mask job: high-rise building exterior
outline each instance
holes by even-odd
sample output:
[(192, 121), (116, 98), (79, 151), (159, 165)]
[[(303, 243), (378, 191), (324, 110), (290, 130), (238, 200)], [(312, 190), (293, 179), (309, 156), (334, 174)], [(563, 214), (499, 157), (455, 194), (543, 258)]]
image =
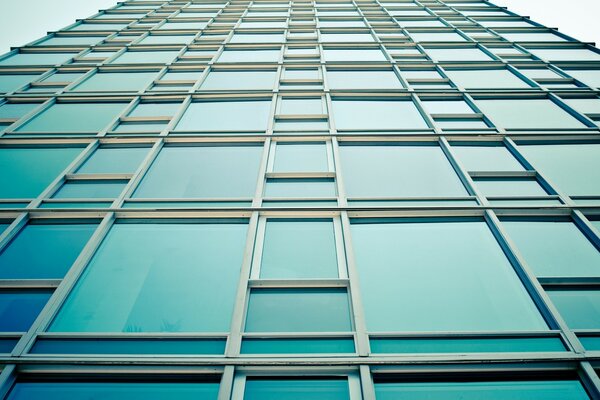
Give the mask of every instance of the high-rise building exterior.
[(0, 399), (186, 399), (349, 399), (353, 400), (430, 399), (600, 399), (600, 50), (482, 0), (170, 0), (146, 1), (128, 0), (0, 57)]

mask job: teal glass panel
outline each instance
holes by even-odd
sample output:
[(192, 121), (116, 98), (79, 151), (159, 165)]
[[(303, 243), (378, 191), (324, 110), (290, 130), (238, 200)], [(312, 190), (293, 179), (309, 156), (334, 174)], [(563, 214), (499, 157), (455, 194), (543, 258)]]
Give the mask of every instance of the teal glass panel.
[(369, 42), (373, 42), (375, 41), (372, 35), (367, 33), (321, 33), (321, 41), (324, 43), (353, 43), (362, 42), (360, 43)]
[(52, 291), (44, 290), (26, 290), (22, 291), (0, 291), (0, 332), (24, 332), (28, 330), (52, 294)]
[(192, 103), (185, 112), (174, 130), (178, 131), (265, 131), (267, 128), (271, 105), (271, 101), (236, 101), (232, 102), (204, 102)]
[(201, 224), (120, 224), (114, 225), (51, 325), (50, 330), (56, 332), (225, 332), (229, 330), (243, 255), (247, 228), (245, 223)]
[(528, 265), (538, 277), (600, 277), (600, 254), (594, 246), (572, 222), (564, 221), (501, 221), (510, 238), (516, 245)]
[(127, 107), (127, 103), (60, 103), (53, 105), (42, 112), (17, 129), (18, 132), (58, 132), (62, 133), (77, 132), (96, 132), (103, 129)]
[(315, 288), (305, 289), (253, 289), (250, 294), (245, 327), (245, 332), (347, 332), (352, 330), (347, 292), (343, 289)]
[(502, 99), (486, 100), (480, 99), (475, 101), (476, 104), (497, 126), (509, 129), (572, 129), (587, 128), (584, 124), (569, 114), (555, 103), (548, 99), (530, 99), (526, 100), (510, 99)]
[(43, 79), (42, 82), (48, 82), (59, 83), (72, 82), (78, 79), (84, 75), (84, 73), (82, 72), (78, 73), (56, 72), (46, 78)]
[(586, 350), (591, 351), (600, 351), (600, 336), (591, 336), (583, 337), (579, 336), (579, 339), (582, 344)]
[(399, 207), (428, 206), (426, 207), (435, 206), (439, 207), (456, 206), (474, 206), (478, 204), (475, 199), (458, 199), (444, 200), (432, 199), (387, 200), (349, 200), (348, 204), (352, 206), (386, 207)]
[(218, 395), (219, 383), (199, 383), (195, 382), (177, 383), (147, 382), (87, 382), (83, 381), (71, 382), (17, 382), (8, 395), (7, 400), (78, 400), (95, 398), (105, 400), (161, 400), (166, 398), (176, 400), (216, 400)]
[(498, 196), (496, 197), (507, 196), (544, 196), (548, 194), (539, 184), (535, 179), (525, 178), (521, 179), (487, 178), (478, 178), (473, 181), (484, 196), (489, 197)]
[(46, 65), (50, 66), (64, 63), (77, 55), (77, 53), (53, 53), (17, 53), (1, 60), (0, 61), (0, 66), (13, 66), (36, 65)]
[(117, 127), (112, 130), (112, 132), (117, 133), (143, 133), (154, 134), (156, 135), (162, 131), (167, 125), (166, 123), (149, 122), (137, 123), (129, 123), (120, 123)]
[(59, 279), (63, 277), (71, 266), (96, 228), (96, 224), (41, 224), (39, 225), (27, 225), (9, 244), (0, 255), (0, 278), (5, 279)]
[(141, 147), (132, 147), (114, 148), (106, 147), (97, 149), (92, 155), (77, 171), (77, 173), (84, 174), (109, 174), (134, 173), (144, 158), (148, 153), (150, 149)]
[(280, 55), (280, 50), (225, 50), (218, 59), (218, 62), (223, 63), (241, 63), (268, 62), (273, 63), (278, 62)]
[(571, 329), (600, 329), (600, 290), (546, 290), (549, 296)]
[(426, 53), (435, 61), (491, 61), (492, 58), (481, 50), (477, 48), (426, 48)]
[(110, 181), (105, 180), (101, 181), (68, 181), (51, 197), (57, 199), (72, 199), (95, 198), (105, 198), (109, 199), (118, 197), (125, 187), (127, 182), (123, 181)]
[(179, 51), (127, 51), (110, 62), (110, 64), (162, 64), (169, 63), (174, 60), (179, 53)]
[(40, 75), (26, 74), (0, 74), (0, 92), (5, 93), (11, 92), (23, 86), (27, 83), (31, 82), (37, 79)]
[(361, 71), (357, 70), (340, 71), (336, 70), (327, 70), (327, 78), (328, 84), (331, 89), (402, 89), (403, 87), (399, 79), (393, 71), (377, 70), (372, 71), (366, 70)]
[(163, 148), (140, 184), (133, 197), (139, 198), (251, 198), (254, 194), (258, 176), (258, 172), (262, 151), (262, 146), (209, 146), (205, 147), (167, 147)]
[(83, 149), (70, 147), (61, 148), (0, 148), (0, 155), (0, 189), (0, 198), (33, 198), (38, 196), (75, 158)]
[(275, 80), (277, 75), (277, 71), (241, 71), (237, 72), (229, 71), (214, 71), (209, 73), (199, 88), (202, 90), (272, 90), (275, 84)]
[(524, 171), (524, 168), (504, 146), (461, 146), (456, 145), (451, 148), (458, 159), (467, 171)]
[(50, 202), (44, 201), (38, 208), (55, 208), (59, 209), (70, 208), (106, 208), (111, 207), (112, 201), (100, 202), (81, 201), (71, 202)]
[(264, 279), (327, 278), (338, 278), (338, 271), (335, 238), (333, 220), (268, 220), (266, 224), (263, 249), (260, 270), (260, 277)]
[(380, 338), (370, 339), (370, 348), (373, 353), (477, 353), (502, 352), (560, 352), (566, 350), (560, 339), (555, 337), (539, 338), (476, 338), (469, 337), (465, 338), (430, 338), (426, 339), (418, 338)]
[(280, 106), (279, 114), (296, 115), (315, 115), (324, 114), (323, 103), (321, 98), (308, 99), (304, 99), (282, 98)]
[(465, 196), (467, 193), (443, 152), (438, 146), (340, 146), (340, 154), (346, 192), (349, 197), (367, 198), (390, 197), (442, 197)]
[(482, 120), (464, 119), (436, 119), (435, 121), (437, 126), (444, 130), (454, 130), (477, 129), (487, 129), (488, 125)]
[(216, 354), (224, 354), (226, 339), (209, 339), (149, 338), (114, 339), (103, 339), (95, 338), (85, 339), (81, 338), (71, 339), (42, 338), (37, 340), (29, 352), (31, 354), (108, 354), (123, 355), (134, 354), (165, 355)]
[(158, 28), (160, 30), (195, 30), (204, 29), (208, 23), (204, 21), (198, 21), (196, 22), (167, 22)]
[(324, 143), (306, 144), (294, 143), (296, 144), (287, 144), (277, 143), (273, 169), (276, 172), (326, 172), (328, 169), (328, 165), (326, 145)]
[(263, 200), (263, 207), (297, 207), (301, 208), (310, 207), (334, 207), (338, 204), (336, 200), (325, 200), (327, 201), (317, 200), (312, 201), (306, 200), (299, 200), (295, 201), (291, 200), (290, 201), (270, 200)]
[(0, 353), (4, 354), (11, 353), (14, 348), (18, 342), (18, 339), (14, 338), (12, 338), (0, 337)]
[(474, 112), (472, 108), (464, 101), (455, 101), (452, 100), (448, 101), (423, 101), (422, 103), (426, 110), (431, 114), (473, 114)]
[(324, 60), (328, 62), (349, 61), (387, 61), (387, 59), (382, 51), (378, 49), (329, 49), (327, 48), (323, 50)]
[(379, 383), (375, 383), (375, 391), (377, 400), (393, 400), (406, 398), (412, 400), (445, 400), (450, 399), (473, 400), (477, 399), (498, 400), (580, 400), (589, 399), (588, 395), (580, 382), (573, 380), (561, 380), (557, 381), (521, 381), (461, 382)]
[(495, 88), (495, 89), (518, 88), (529, 88), (532, 87), (507, 69), (482, 69), (474, 70), (470, 69), (460, 70), (452, 70), (448, 69), (444, 72), (458, 86), (468, 89)]
[(181, 107), (181, 103), (157, 103), (142, 103), (137, 105), (127, 116), (134, 117), (144, 117), (167, 116), (173, 116)]
[(527, 160), (546, 178), (560, 190), (571, 196), (600, 195), (600, 144), (562, 144), (558, 145), (526, 145), (518, 147)]
[(147, 45), (158, 44), (187, 44), (193, 41), (195, 35), (149, 35), (137, 44)]
[(38, 46), (85, 46), (94, 45), (100, 42), (106, 38), (105, 36), (53, 36), (35, 45)]
[(297, 178), (283, 179), (280, 178), (276, 179), (268, 179), (266, 183), (264, 197), (273, 198), (323, 198), (336, 196), (336, 189), (334, 179), (324, 178)]
[(275, 380), (265, 379), (255, 379), (247, 378), (244, 393), (244, 400), (294, 400), (298, 399), (311, 400), (346, 400), (350, 399), (349, 386), (346, 379), (279, 379)]
[(251, 201), (217, 201), (213, 202), (209, 201), (186, 201), (150, 202), (146, 201), (142, 202), (135, 202), (129, 201), (124, 204), (123, 208), (158, 208), (156, 209), (165, 208), (207, 208), (220, 207), (243, 208), (250, 207), (252, 203)]
[(70, 31), (117, 31), (125, 28), (128, 24), (120, 23), (114, 23), (116, 24), (108, 23), (101, 24), (87, 23), (85, 22), (68, 29)]
[(0, 106), (0, 119), (17, 119), (32, 111), (40, 105), (40, 103), (6, 103)]
[(231, 38), (230, 43), (280, 43), (285, 41), (284, 34), (257, 34), (239, 33), (235, 33)]
[(478, 221), (452, 222), (409, 222), (379, 223), (353, 223), (351, 227), (355, 258), (358, 270), (367, 327), (372, 332), (471, 331), (547, 330), (547, 326), (486, 224)]
[(269, 339), (261, 339), (247, 338), (242, 340), (241, 354), (290, 354), (345, 353), (355, 353), (354, 340), (351, 338), (309, 338), (305, 339), (295, 338)]
[(95, 74), (81, 83), (71, 90), (74, 91), (90, 91), (94, 92), (119, 91), (136, 91), (144, 90), (153, 80), (157, 76), (157, 72), (107, 73), (100, 72)]
[(366, 130), (420, 129), (427, 129), (428, 127), (423, 118), (412, 101), (389, 101), (341, 100), (333, 100), (333, 115), (337, 129)]

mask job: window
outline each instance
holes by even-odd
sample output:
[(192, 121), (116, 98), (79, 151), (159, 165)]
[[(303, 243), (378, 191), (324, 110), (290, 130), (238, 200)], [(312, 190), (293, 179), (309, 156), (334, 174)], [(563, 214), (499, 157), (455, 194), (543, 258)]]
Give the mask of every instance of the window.
[(348, 197), (364, 198), (419, 197), (438, 197), (465, 196), (467, 193), (441, 149), (435, 146), (363, 145), (345, 145), (340, 147), (341, 162), (343, 170), (344, 182)]
[(312, 143), (308, 144), (302, 143), (277, 143), (273, 169), (276, 172), (326, 172), (328, 168), (327, 150), (325, 143)]
[(104, 40), (107, 36), (52, 36), (36, 44), (36, 46), (73, 46), (71, 45), (80, 46), (88, 46), (95, 45)]
[(584, 124), (569, 114), (555, 103), (548, 99), (530, 99), (526, 100), (512, 99), (508, 99), (486, 100), (480, 99), (475, 101), (476, 105), (498, 126), (508, 129), (579, 129), (587, 127)]
[(35, 198), (73, 161), (82, 150), (81, 148), (66, 147), (62, 148), (46, 148), (42, 147), (30, 148), (13, 148), (5, 147), (0, 149), (0, 183), (0, 198)]
[(150, 35), (140, 41), (138, 44), (144, 45), (161, 44), (187, 44), (193, 41), (195, 35), (160, 35)]
[(571, 196), (586, 195), (600, 195), (600, 144), (559, 144), (557, 145), (527, 145), (519, 146), (519, 149), (528, 161), (546, 178), (560, 190)]
[(352, 330), (347, 293), (345, 289), (329, 288), (309, 288), (305, 289), (253, 289), (250, 294), (245, 327), (245, 332), (346, 332)]
[(127, 103), (57, 103), (46, 109), (18, 128), (17, 132), (97, 132), (103, 129), (123, 111), (127, 107)]
[(452, 149), (461, 164), (465, 167), (467, 171), (522, 171), (525, 169), (504, 146), (495, 146), (453, 145)]
[(336, 188), (334, 178), (270, 178), (266, 181), (264, 197), (271, 198), (328, 198), (336, 196)]
[(0, 77), (0, 92), (5, 93), (11, 92), (36, 79), (40, 76), (38, 75), (14, 74), (2, 74)]
[(333, 105), (333, 115), (335, 119), (336, 128), (342, 130), (383, 130), (406, 129), (427, 129), (428, 127), (425, 121), (417, 109), (412, 101), (360, 100), (348, 100), (334, 99), (332, 103)]
[(29, 224), (18, 234), (0, 254), (0, 279), (61, 279), (66, 273), (76, 259), (96, 228), (96, 224), (86, 223), (80, 224)]
[(325, 48), (323, 51), (323, 56), (325, 61), (329, 62), (346, 61), (387, 61), (386, 57), (380, 49), (333, 49)]
[(140, 184), (133, 197), (140, 198), (198, 198), (253, 197), (258, 177), (258, 170), (261, 158), (262, 146), (200, 146), (198, 147), (167, 147), (163, 148)]
[(280, 43), (285, 41), (283, 33), (273, 34), (256, 34), (240, 33), (236, 33), (231, 37), (230, 43)]
[(518, 196), (545, 196), (548, 194), (535, 179), (529, 178), (474, 178), (474, 182), (483, 195), (487, 197)]
[(430, 41), (441, 42), (463, 42), (467, 40), (459, 34), (454, 32), (416, 32), (412, 31), (414, 32), (410, 32), (410, 35), (415, 42), (426, 42)]
[(13, 66), (36, 65), (46, 65), (50, 66), (55, 65), (62, 64), (74, 57), (78, 53), (40, 53), (37, 52), (33, 53), (17, 53), (0, 60), (0, 66)]
[(572, 290), (556, 289), (548, 289), (547, 293), (571, 329), (600, 329), (600, 290), (586, 290), (576, 289)]
[(593, 88), (600, 88), (600, 69), (596, 70), (591, 69), (589, 70), (582, 70), (576, 69), (578, 70), (565, 70), (569, 75), (580, 81)]
[(328, 84), (331, 89), (402, 89), (403, 87), (399, 79), (393, 71), (379, 70), (327, 70), (327, 76)]
[(600, 60), (600, 53), (588, 49), (566, 48), (538, 48), (534, 49), (526, 49), (532, 54), (541, 59), (551, 61), (596, 61)]
[(575, 277), (600, 277), (600, 254), (594, 246), (572, 222), (565, 221), (507, 220), (502, 222), (510, 237), (514, 242), (530, 267), (538, 277), (558, 277), (562, 276)]
[(98, 91), (102, 92), (107, 91), (136, 91), (144, 90), (154, 79), (157, 75), (157, 72), (134, 72), (115, 73), (101, 72), (93, 75), (76, 86), (72, 91)]
[(362, 34), (360, 33), (321, 33), (321, 41), (324, 43), (331, 43), (364, 42), (373, 42), (375, 41), (372, 35), (367, 33)]
[(549, 32), (535, 32), (531, 33), (525, 32), (502, 32), (501, 35), (505, 38), (510, 41), (519, 42), (557, 42), (566, 41), (566, 39), (562, 37)]
[(76, 172), (80, 174), (115, 174), (134, 173), (143, 159), (145, 158), (149, 151), (149, 148), (133, 147), (123, 147), (119, 148), (105, 147), (96, 150)]
[(270, 219), (266, 223), (260, 268), (260, 279), (295, 279), (318, 278), (337, 278), (339, 274), (337, 261), (334, 225), (332, 220), (284, 220)]
[(114, 199), (118, 197), (125, 187), (127, 182), (126, 180), (69, 180), (62, 185), (52, 197), (56, 199), (75, 199), (98, 198)]
[(547, 326), (485, 223), (477, 221), (462, 222), (438, 222), (418, 220), (394, 221), (387, 223), (362, 223), (358, 220), (351, 225), (355, 259), (358, 271), (368, 331), (392, 332), (455, 331), (477, 331), (546, 330)]
[(277, 71), (241, 71), (237, 72), (229, 71), (212, 71), (199, 88), (203, 90), (272, 90), (275, 84), (275, 80), (277, 75)]
[(491, 57), (478, 48), (425, 48), (427, 54), (435, 61), (488, 61), (492, 60), (492, 57)]
[(5, 290), (0, 292), (0, 332), (24, 332), (28, 330), (52, 294), (52, 291), (44, 290), (21, 290), (17, 291)]
[(178, 131), (266, 131), (268, 124), (268, 120), (270, 113), (271, 101), (230, 101), (228, 102), (202, 102), (192, 103), (185, 112), (174, 130)]
[[(60, 332), (225, 332), (229, 330), (242, 261), (247, 229), (247, 223), (212, 223), (208, 222), (200, 224), (142, 224), (126, 223), (114, 225), (51, 325), (51, 331)], [(112, 290), (105, 290), (108, 284)]]
[(248, 377), (245, 383), (244, 400), (269, 400), (273, 399), (288, 400), (298, 399), (313, 400), (327, 399), (328, 400), (346, 400), (350, 398), (349, 387), (347, 379), (340, 379), (326, 377), (297, 379), (281, 378), (276, 379), (267, 377), (253, 378)]
[(255, 62), (266, 62), (277, 63), (280, 57), (280, 50), (236, 50), (226, 49), (221, 55), (218, 60), (218, 62), (225, 63), (237, 63), (246, 62), (250, 63)]
[(467, 89), (476, 88), (474, 89), (485, 88), (528, 88), (532, 87), (529, 85), (507, 69), (500, 69), (458, 70), (446, 69), (445, 72), (452, 81), (459, 86)]
[(115, 59), (110, 62), (112, 64), (163, 64), (172, 62), (179, 53), (179, 51), (158, 51), (127, 51), (123, 53)]

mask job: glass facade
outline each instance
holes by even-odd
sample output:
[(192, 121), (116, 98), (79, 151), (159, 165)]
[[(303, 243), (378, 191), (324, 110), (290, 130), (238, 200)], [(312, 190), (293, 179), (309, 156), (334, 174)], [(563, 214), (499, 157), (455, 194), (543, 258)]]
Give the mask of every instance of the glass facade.
[(0, 57), (0, 399), (318, 399), (371, 400), (406, 399), (600, 399), (600, 50), (485, 0), (126, 0)]

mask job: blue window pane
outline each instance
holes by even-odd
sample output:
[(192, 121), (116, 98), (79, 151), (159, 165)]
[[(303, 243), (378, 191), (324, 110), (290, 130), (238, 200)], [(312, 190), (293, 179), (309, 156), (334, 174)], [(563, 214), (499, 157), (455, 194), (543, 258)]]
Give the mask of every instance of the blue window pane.
[(448, 399), (477, 400), (483, 399), (490, 400), (579, 400), (590, 399), (580, 381), (517, 381), (495, 382), (436, 382), (414, 383), (375, 383), (375, 391), (377, 400), (394, 400), (398, 399), (423, 400), (444, 400)]
[(337, 129), (360, 130), (383, 130), (406, 129), (427, 129), (428, 127), (423, 118), (412, 101), (384, 101), (348, 100), (333, 100), (333, 114)]
[(61, 103), (53, 105), (39, 114), (17, 129), (20, 132), (96, 132), (102, 130), (126, 108), (127, 103), (99, 103), (95, 104), (83, 103), (72, 104)]
[(549, 296), (558, 309), (570, 328), (575, 329), (600, 329), (600, 291), (596, 290), (546, 290)]
[(66, 182), (52, 197), (58, 199), (71, 199), (94, 198), (105, 198), (110, 199), (117, 198), (126, 186), (126, 181), (76, 181), (78, 180)]
[(213, 71), (207, 77), (201, 85), (200, 89), (207, 90), (272, 90), (274, 86), (277, 73), (276, 71), (245, 71), (235, 72)]
[(465, 167), (467, 171), (522, 171), (525, 169), (504, 146), (453, 146), (452, 149), (456, 155), (461, 164)]
[(335, 338), (301, 339), (290, 339), (286, 338), (280, 339), (256, 339), (248, 338), (243, 340), (241, 351), (242, 354), (291, 354), (336, 353), (355, 353), (354, 342), (352, 338), (345, 339)]
[(271, 101), (235, 101), (233, 102), (206, 102), (192, 103), (185, 112), (177, 125), (175, 130), (182, 131), (265, 131), (267, 127), (271, 104)]
[(338, 271), (333, 221), (323, 220), (319, 221), (309, 220), (305, 221), (299, 220), (294, 221), (284, 220), (269, 220), (266, 225), (263, 250), (260, 271), (260, 277), (265, 279), (298, 278), (338, 278)]
[(457, 338), (446, 339), (396, 338), (378, 338), (370, 340), (370, 348), (373, 353), (471, 353), (494, 352), (558, 352), (566, 350), (560, 339), (555, 337), (551, 338), (476, 338), (469, 337), (464, 338)]
[(503, 221), (502, 223), (527, 263), (538, 277), (600, 277), (600, 254), (594, 246), (572, 222), (566, 221)]
[(4, 337), (6, 338), (0, 338), (0, 353), (4, 354), (9, 353), (13, 350), (16, 345), (18, 341), (18, 339), (14, 338), (8, 338)]
[(177, 51), (127, 51), (109, 63), (111, 64), (164, 64), (173, 61), (179, 52)]
[(99, 91), (103, 92), (108, 91), (139, 91), (145, 89), (153, 80), (157, 76), (157, 72), (138, 72), (134, 73), (97, 73), (76, 86), (72, 91)]
[(93, 154), (77, 171), (77, 173), (86, 174), (107, 174), (134, 173), (144, 158), (149, 153), (149, 148), (98, 148)]
[(401, 331), (477, 331), (546, 330), (547, 326), (486, 224), (478, 221), (452, 222), (409, 222), (373, 223), (352, 223), (352, 237), (367, 325), (370, 331), (380, 332)]
[(51, 331), (66, 332), (227, 332), (229, 328), (241, 266), (246, 236), (247, 223), (223, 223), (219, 224), (118, 224), (113, 227), (92, 260), (51, 326)]
[(5, 93), (11, 92), (25, 85), (25, 84), (33, 81), (39, 77), (39, 75), (33, 75), (11, 74), (0, 75), (0, 92)]
[(442, 150), (435, 146), (340, 146), (340, 153), (345, 186), (348, 197), (367, 198), (465, 196), (467, 193)]
[(303, 380), (283, 379), (272, 380), (266, 379), (247, 379), (245, 387), (244, 400), (295, 400), (299, 399), (308, 400), (345, 400), (350, 398), (348, 383), (346, 379), (301, 379)]
[(249, 332), (345, 332), (352, 331), (347, 293), (345, 289), (261, 289), (251, 291), (249, 302), (245, 330)]
[(41, 224), (39, 225), (27, 225), (5, 249), (0, 255), (0, 278), (5, 279), (59, 279), (63, 277), (71, 266), (96, 228), (96, 224), (61, 224), (51, 225)]
[(50, 66), (64, 63), (77, 55), (77, 53), (18, 53), (1, 60), (0, 65), (5, 66), (39, 65), (46, 65)]
[(27, 331), (52, 294), (52, 291), (37, 291), (30, 290), (26, 291), (6, 291), (0, 292), (0, 331), (5, 332), (23, 332)]
[(209, 146), (205, 147), (164, 147), (132, 197), (141, 198), (233, 198), (253, 197), (258, 177), (258, 171), (263, 147), (257, 146)]
[(0, 189), (0, 198), (33, 198), (38, 196), (75, 158), (81, 152), (81, 148), (41, 148), (4, 148), (0, 149)]
[(40, 105), (39, 103), (7, 103), (0, 106), (0, 119), (17, 119), (23, 116), (31, 111)]
[(315, 144), (277, 144), (273, 170), (276, 172), (326, 172), (328, 169), (327, 152), (325, 144), (319, 143)]
[(324, 198), (336, 196), (336, 189), (335, 180), (332, 178), (278, 178), (276, 179), (267, 179), (264, 196), (270, 198)]
[(381, 70), (352, 70), (348, 71), (332, 70), (327, 70), (327, 78), (328, 84), (331, 89), (402, 89), (403, 86), (397, 76), (393, 71)]
[(178, 383), (142, 382), (138, 383), (122, 382), (17, 382), (9, 393), (7, 400), (74, 400), (91, 399), (114, 400), (161, 400), (165, 399), (182, 400), (216, 400), (218, 395), (219, 383)]

